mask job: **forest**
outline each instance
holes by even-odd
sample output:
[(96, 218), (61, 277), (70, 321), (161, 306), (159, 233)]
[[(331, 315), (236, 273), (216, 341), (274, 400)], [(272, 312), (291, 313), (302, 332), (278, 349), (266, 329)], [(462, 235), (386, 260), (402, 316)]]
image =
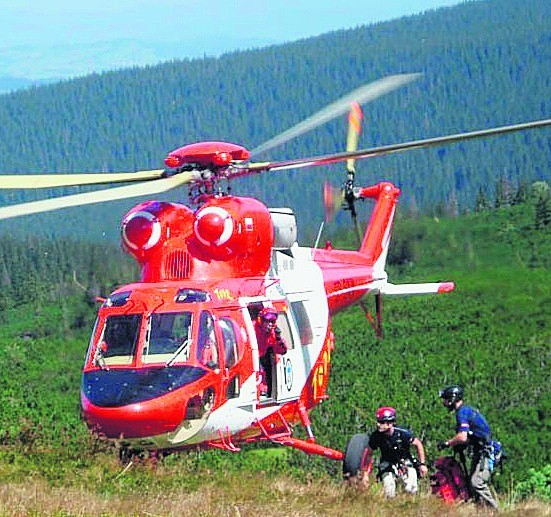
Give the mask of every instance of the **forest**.
[[(197, 140), (227, 140), (253, 148), (358, 86), (390, 74), (420, 72), (422, 78), (365, 106), (365, 121), (360, 148), (547, 118), (551, 115), (549, 78), (551, 18), (551, 4), (545, 0), (483, 0), (378, 24), (343, 30), (283, 45), (227, 54), (219, 58), (175, 61), (144, 68), (125, 69), (0, 95), (0, 170), (4, 173), (141, 170), (161, 167), (168, 151)], [(456, 203), (459, 212), (471, 211), (480, 186), (493, 186), (500, 176), (516, 186), (519, 181), (550, 181), (549, 164), (551, 160), (549, 129), (366, 160), (359, 165), (358, 182), (366, 185), (386, 178), (402, 188), (402, 205), (430, 214), (438, 204)], [(289, 206), (298, 214), (303, 239), (313, 239), (322, 216), (320, 187), (326, 177), (337, 185), (345, 179), (338, 165), (263, 175), (232, 182), (233, 191), (259, 197), (271, 206)], [(97, 241), (116, 240), (121, 216), (136, 203), (132, 200), (101, 206), (88, 206), (3, 222), (2, 229), (5, 233), (75, 236)], [(346, 122), (344, 116), (259, 158), (276, 159), (324, 154), (344, 149)], [(7, 205), (35, 197), (33, 192), (3, 191), (0, 202)], [(78, 192), (77, 186), (43, 193), (48, 196)], [(184, 191), (166, 195), (170, 199), (187, 199)], [(63, 223), (67, 218), (75, 222), (69, 226)]]

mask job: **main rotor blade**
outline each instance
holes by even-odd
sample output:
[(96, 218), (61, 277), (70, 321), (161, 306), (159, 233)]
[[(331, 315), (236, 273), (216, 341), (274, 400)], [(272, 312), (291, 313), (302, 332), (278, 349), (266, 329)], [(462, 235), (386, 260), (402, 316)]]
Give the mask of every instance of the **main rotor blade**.
[(0, 175), (0, 189), (29, 189), (50, 188), (66, 186), (70, 186), (100, 184), (107, 184), (124, 182), (145, 181), (159, 179), (164, 172), (163, 168), (158, 170), (153, 170), (122, 173), (85, 173), (63, 174), (54, 174), (48, 173), (44, 174), (22, 175)]
[(282, 144), (348, 111), (351, 102), (355, 101), (361, 104), (371, 101), (404, 85), (420, 77), (420, 73), (413, 73), (411, 74), (401, 74), (389, 76), (370, 83), (354, 90), (321, 110), (315, 114), (289, 129), (267, 141), (251, 151), (251, 156), (253, 156)]
[(66, 196), (8, 206), (0, 208), (0, 219), (4, 219), (65, 208), (90, 204), (106, 201), (118, 200), (161, 193), (181, 185), (191, 182), (195, 177), (194, 172), (186, 172), (167, 178), (160, 179), (157, 181), (137, 184)]
[(246, 166), (248, 172), (274, 171), (331, 164), (345, 161), (351, 158), (362, 159), (377, 156), (381, 156), (413, 149), (425, 148), (467, 140), (504, 134), (529, 129), (543, 128), (551, 125), (551, 118), (519, 124), (506, 126), (489, 129), (432, 138), (359, 150), (354, 152), (345, 152), (299, 159), (276, 162), (267, 162), (251, 163)]

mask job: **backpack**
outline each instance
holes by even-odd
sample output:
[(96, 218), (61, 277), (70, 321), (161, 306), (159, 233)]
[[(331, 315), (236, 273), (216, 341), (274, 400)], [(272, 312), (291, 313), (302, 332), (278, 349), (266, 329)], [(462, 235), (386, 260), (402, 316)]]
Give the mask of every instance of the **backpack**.
[(492, 472), (498, 467), (503, 468), (503, 460), (507, 459), (507, 455), (500, 441), (495, 440), (491, 440), (489, 446), (489, 461), (488, 463), (490, 472)]
[(459, 462), (452, 457), (448, 456), (444, 456), (437, 459), (434, 463), (436, 471), (431, 477), (431, 483), (432, 493), (441, 497), (446, 502), (451, 503), (458, 499), (465, 501), (469, 500), (469, 492), (467, 483)]

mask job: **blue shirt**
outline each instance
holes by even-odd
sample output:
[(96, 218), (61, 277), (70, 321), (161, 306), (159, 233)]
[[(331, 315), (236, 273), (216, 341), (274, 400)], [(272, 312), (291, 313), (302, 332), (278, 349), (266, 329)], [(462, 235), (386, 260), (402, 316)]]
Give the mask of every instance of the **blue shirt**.
[(477, 441), (481, 441), (487, 443), (491, 440), (491, 433), (489, 425), (483, 415), (475, 409), (469, 406), (463, 404), (456, 412), (456, 432), (467, 432), (470, 439), (474, 438)]

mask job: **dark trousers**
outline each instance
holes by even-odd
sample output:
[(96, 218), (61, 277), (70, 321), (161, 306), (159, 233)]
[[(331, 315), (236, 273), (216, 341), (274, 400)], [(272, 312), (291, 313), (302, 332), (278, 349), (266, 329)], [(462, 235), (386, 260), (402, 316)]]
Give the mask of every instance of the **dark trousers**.
[(267, 386), (268, 390), (268, 396), (271, 396), (273, 388), (272, 385), (272, 379), (273, 371), (272, 373), (273, 363), (273, 353), (271, 347), (260, 359), (260, 363), (264, 371)]

